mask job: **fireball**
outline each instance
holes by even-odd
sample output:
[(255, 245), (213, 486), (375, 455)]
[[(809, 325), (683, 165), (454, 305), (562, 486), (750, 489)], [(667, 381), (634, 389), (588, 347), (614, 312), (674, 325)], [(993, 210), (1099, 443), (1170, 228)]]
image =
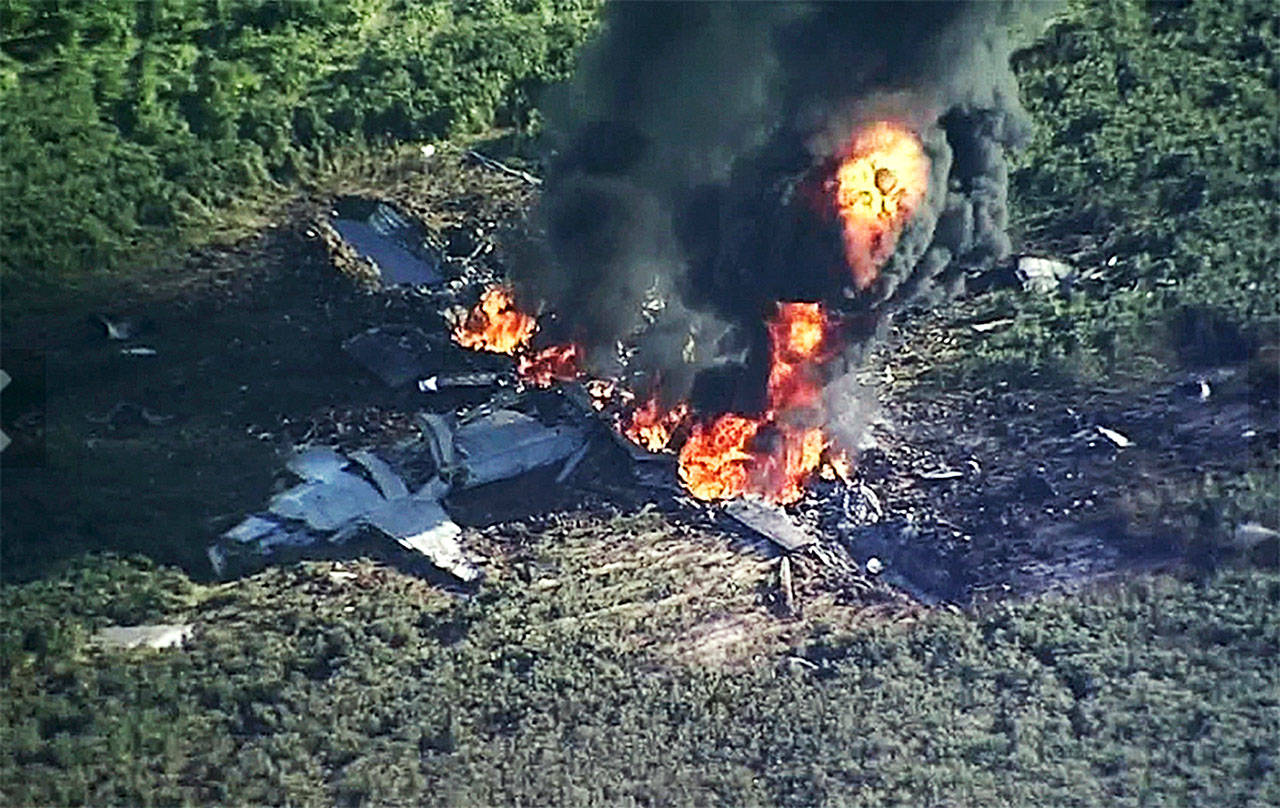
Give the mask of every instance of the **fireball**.
[(865, 289), (876, 279), (880, 267), (892, 254), (904, 226), (921, 203), (927, 189), (929, 164), (919, 139), (913, 132), (895, 123), (880, 121), (859, 130), (852, 139), (845, 158), (836, 171), (835, 204), (843, 225), (846, 258), (858, 288)]

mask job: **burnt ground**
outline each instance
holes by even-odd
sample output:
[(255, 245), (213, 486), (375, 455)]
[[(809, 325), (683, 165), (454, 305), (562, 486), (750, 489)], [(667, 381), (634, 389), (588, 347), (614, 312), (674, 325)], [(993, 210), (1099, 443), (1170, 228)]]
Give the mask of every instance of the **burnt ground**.
[[(342, 351), (342, 341), (373, 326), (421, 327), (441, 370), (501, 369), (505, 361), (461, 351), (448, 342), (440, 308), (474, 298), (474, 286), (502, 271), (491, 237), (525, 207), (533, 192), (520, 180), (440, 156), (424, 175), (403, 180), (379, 194), (419, 220), (445, 253), (446, 285), (436, 290), (366, 291), (360, 267), (324, 226), (329, 200), (298, 202), (277, 226), (235, 246), (198, 251), (171, 274), (182, 282), (135, 290), (94, 308), (8, 319), (4, 345), (33, 350), (47, 364), (43, 457), (34, 465), (4, 471), (3, 573), (9, 581), (41, 575), (60, 559), (96, 550), (144, 554), (202, 577), (212, 575), (204, 548), (287, 483), (282, 459), (298, 443), (386, 446), (415, 431), (414, 413), (480, 404), (487, 391), (425, 397), (411, 385), (392, 390)], [(878, 381), (926, 360), (957, 326), (939, 315), (923, 315), (899, 325), (867, 368), (880, 404), (871, 432), (877, 445), (861, 454), (853, 489), (822, 482), (793, 512), (822, 535), (821, 545), (796, 557), (796, 586), (801, 600), (823, 590), (847, 601), (966, 601), (1068, 587), (1137, 568), (1201, 569), (1239, 556), (1274, 564), (1274, 539), (1232, 546), (1230, 528), (1205, 500), (1206, 479), (1276, 473), (1276, 399), (1247, 363), (1174, 372), (1136, 387), (1104, 388), (1055, 379), (897, 385)], [(671, 522), (722, 530), (724, 518), (664, 488), (629, 483), (632, 466), (605, 440), (568, 486), (555, 485), (555, 469), (466, 492), (451, 505), (486, 553), (520, 546), (539, 525), (565, 514), (629, 512), (655, 500)], [(136, 321), (139, 333), (126, 341), (109, 340), (97, 314)], [(871, 556), (885, 567), (876, 581), (861, 568)], [(1098, 427), (1124, 435), (1132, 444), (1121, 448)], [(155, 356), (122, 353), (136, 347), (154, 348)]]

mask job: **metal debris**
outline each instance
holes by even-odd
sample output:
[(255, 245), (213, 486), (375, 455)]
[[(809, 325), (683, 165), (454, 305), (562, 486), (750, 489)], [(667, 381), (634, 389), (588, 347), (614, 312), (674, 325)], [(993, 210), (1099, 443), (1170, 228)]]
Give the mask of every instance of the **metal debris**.
[(149, 357), (158, 355), (156, 349), (145, 346), (135, 346), (121, 349), (120, 353), (123, 355), (138, 357)]
[(792, 576), (791, 559), (785, 555), (780, 558), (779, 565), (779, 588), (781, 596), (782, 608), (786, 616), (792, 616), (796, 615), (795, 597)]
[(425, 393), (434, 393), (442, 390), (462, 388), (482, 388), (499, 386), (505, 378), (502, 374), (491, 372), (478, 372), (476, 373), (462, 373), (443, 376), (430, 376), (417, 382), (418, 391)]
[(374, 509), (383, 499), (382, 495), (369, 483), (357, 476), (344, 472), (322, 481), (308, 482), (276, 495), (267, 507), (271, 513), (282, 518), (305, 522), (311, 529), (323, 532), (335, 531)]
[(868, 574), (875, 576), (878, 575), (883, 571), (884, 567), (883, 563), (876, 557), (873, 556), (868, 558), (865, 564), (865, 568)]
[(1096, 425), (1096, 431), (1119, 448), (1126, 448), (1132, 446), (1133, 442), (1126, 436), (1121, 433), (1104, 426)]
[(472, 487), (516, 476), (533, 469), (563, 460), (575, 452), (585, 440), (584, 430), (574, 426), (547, 427), (532, 417), (513, 410), (498, 410), (458, 428), (452, 440), (457, 453), (461, 487)]
[(104, 314), (99, 314), (96, 318), (105, 328), (107, 338), (116, 341), (122, 341), (130, 339), (137, 334), (138, 324), (131, 319), (127, 318), (114, 319)]
[(415, 326), (382, 326), (369, 329), (351, 337), (342, 344), (342, 350), (355, 361), (390, 387), (400, 387), (423, 376), (432, 366), (434, 360), (431, 337)]
[(964, 475), (962, 471), (950, 469), (932, 470), (931, 471), (917, 472), (916, 476), (922, 480), (934, 482), (958, 479), (962, 478)]
[(1013, 324), (1014, 320), (1011, 318), (1002, 318), (980, 323), (974, 323), (970, 326), (973, 331), (979, 333), (985, 333)]
[(1037, 294), (1049, 294), (1069, 283), (1076, 273), (1075, 268), (1064, 262), (1035, 256), (1023, 256), (1017, 261), (1016, 275), (1025, 291)]
[(741, 498), (732, 501), (725, 505), (724, 512), (739, 523), (787, 551), (792, 551), (816, 543), (816, 538), (795, 523), (780, 507), (755, 498)]
[(383, 496), (389, 500), (401, 499), (409, 496), (409, 491), (401, 477), (383, 460), (369, 451), (361, 450), (350, 453), (350, 458), (367, 471), (370, 477)]
[(542, 185), (542, 180), (522, 170), (516, 169), (506, 165), (497, 160), (486, 156), (475, 150), (467, 150), (466, 155), (476, 162), (485, 167), (520, 179), (534, 186)]

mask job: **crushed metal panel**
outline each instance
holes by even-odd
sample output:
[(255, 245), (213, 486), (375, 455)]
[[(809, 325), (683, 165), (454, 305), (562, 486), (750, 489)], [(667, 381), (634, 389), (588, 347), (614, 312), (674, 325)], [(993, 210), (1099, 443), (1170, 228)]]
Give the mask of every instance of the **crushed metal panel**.
[(422, 412), (417, 415), (417, 424), (438, 470), (446, 472), (454, 467), (456, 463), (453, 440), (456, 429), (449, 419), (436, 413)]
[(350, 474), (342, 473), (326, 481), (310, 482), (292, 488), (273, 497), (269, 506), (270, 512), (280, 517), (302, 521), (315, 530), (328, 532), (339, 528), (371, 510), (384, 500), (374, 487), (362, 479)]
[(799, 526), (779, 507), (756, 499), (744, 498), (731, 501), (725, 507), (725, 513), (744, 526), (789, 552), (816, 543), (816, 538)]
[(361, 450), (350, 453), (350, 458), (367, 471), (373, 481), (384, 497), (390, 500), (405, 498), (409, 496), (409, 491), (403, 480), (391, 467), (387, 462), (371, 452), (366, 450)]
[(330, 446), (317, 446), (305, 449), (292, 456), (287, 463), (287, 468), (299, 477), (308, 481), (325, 481), (330, 480), (341, 474), (350, 461)]
[(438, 501), (414, 498), (406, 498), (395, 500), (385, 500), (363, 517), (368, 523), (396, 539), (403, 539), (436, 527), (445, 523), (452, 523), (450, 518)]
[(426, 333), (414, 326), (384, 326), (372, 328), (351, 337), (342, 344), (342, 350), (355, 361), (390, 387), (397, 388), (416, 380), (431, 370), (434, 362), (430, 340)]
[(511, 410), (499, 410), (459, 427), (454, 437), (454, 447), (460, 457), (464, 487), (471, 487), (517, 476), (533, 469), (563, 460), (577, 450), (586, 439), (582, 428), (566, 426), (547, 427), (528, 415)]
[(256, 516), (250, 515), (235, 526), (222, 534), (227, 539), (241, 543), (249, 543), (259, 541), (270, 534), (280, 529), (279, 523)]

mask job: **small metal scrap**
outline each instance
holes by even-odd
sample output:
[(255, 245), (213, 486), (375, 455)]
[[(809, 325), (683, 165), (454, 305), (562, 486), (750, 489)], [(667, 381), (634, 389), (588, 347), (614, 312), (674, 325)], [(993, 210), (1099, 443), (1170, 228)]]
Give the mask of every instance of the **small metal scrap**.
[(986, 333), (1005, 326), (1010, 325), (1015, 321), (1011, 318), (1001, 318), (995, 320), (979, 323), (974, 323), (970, 326), (972, 330), (978, 333)]
[(943, 481), (962, 478), (964, 475), (962, 471), (951, 469), (944, 469), (932, 471), (918, 472), (917, 475), (920, 479), (928, 481)]
[(779, 559), (779, 588), (781, 596), (783, 610), (787, 616), (794, 616), (796, 612), (795, 597), (792, 576), (791, 561), (789, 557), (784, 555)]
[(883, 563), (878, 558), (873, 556), (867, 559), (865, 566), (867, 573), (874, 576), (879, 574), (883, 571), (884, 567)]
[(1108, 428), (1099, 424), (1096, 428), (1097, 432), (1114, 444), (1117, 448), (1126, 448), (1132, 446), (1133, 442), (1126, 436), (1114, 430)]
[(480, 388), (497, 386), (501, 384), (503, 378), (502, 374), (491, 372), (479, 372), (475, 373), (463, 373), (441, 376), (435, 375), (419, 380), (416, 385), (421, 393), (432, 393), (447, 389), (468, 388)]

